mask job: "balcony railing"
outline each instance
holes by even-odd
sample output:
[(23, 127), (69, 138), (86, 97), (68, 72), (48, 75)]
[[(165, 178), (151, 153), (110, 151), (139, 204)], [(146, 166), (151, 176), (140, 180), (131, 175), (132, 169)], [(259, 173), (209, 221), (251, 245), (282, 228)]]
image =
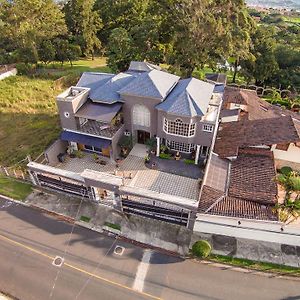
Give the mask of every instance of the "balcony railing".
[(88, 120), (88, 121), (79, 127), (79, 130), (83, 132), (91, 134), (109, 138), (112, 138), (122, 126), (124, 124), (120, 123), (117, 125), (113, 125), (106, 123), (92, 120)]

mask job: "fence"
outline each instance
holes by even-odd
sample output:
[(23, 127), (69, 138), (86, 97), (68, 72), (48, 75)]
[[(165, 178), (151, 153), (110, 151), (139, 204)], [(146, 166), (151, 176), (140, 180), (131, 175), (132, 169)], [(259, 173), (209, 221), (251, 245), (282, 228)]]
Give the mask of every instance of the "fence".
[(27, 156), (26, 158), (18, 162), (13, 166), (1, 166), (0, 164), (0, 174), (4, 175), (5, 176), (23, 180), (26, 181), (31, 182), (30, 176), (25, 167), (20, 167), (25, 163), (27, 163), (31, 161), (31, 160), (30, 156)]

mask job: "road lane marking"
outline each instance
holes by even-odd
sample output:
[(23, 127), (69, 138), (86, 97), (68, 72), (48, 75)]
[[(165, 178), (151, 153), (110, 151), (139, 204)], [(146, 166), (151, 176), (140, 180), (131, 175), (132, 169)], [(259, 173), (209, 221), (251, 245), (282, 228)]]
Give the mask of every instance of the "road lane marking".
[(150, 260), (153, 252), (150, 250), (145, 250), (141, 261), (138, 267), (135, 279), (133, 286), (133, 289), (139, 292), (143, 292), (144, 288), (145, 279), (150, 265)]
[[(153, 295), (139, 291), (125, 285), (116, 282), (111, 280), (92, 273), (80, 268), (65, 262), (64, 261), (64, 266), (66, 266), (72, 269), (90, 276), (99, 280), (124, 289), (128, 290), (132, 292), (137, 293), (152, 299), (158, 300), (162, 300), (162, 299)], [(31, 247), (16, 241), (0, 234), (0, 239), (1, 239), (15, 245), (35, 253), (49, 259), (53, 261), (55, 257), (49, 255), (45, 253), (35, 249)]]

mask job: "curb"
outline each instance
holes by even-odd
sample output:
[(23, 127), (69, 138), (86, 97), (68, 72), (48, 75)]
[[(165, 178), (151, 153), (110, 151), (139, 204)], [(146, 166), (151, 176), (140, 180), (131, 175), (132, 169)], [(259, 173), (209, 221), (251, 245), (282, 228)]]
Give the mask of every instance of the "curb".
[(212, 266), (224, 270), (229, 270), (242, 273), (261, 276), (271, 278), (285, 279), (286, 280), (300, 281), (300, 277), (296, 276), (292, 276), (287, 274), (274, 273), (270, 272), (266, 272), (249, 268), (244, 268), (235, 266), (228, 264), (224, 264), (208, 260), (199, 260), (195, 258), (187, 256), (182, 256), (177, 253), (173, 253), (173, 252), (136, 241), (120, 235), (116, 235), (116, 234), (107, 230), (100, 229), (85, 222), (81, 221), (75, 221), (75, 219), (53, 211), (45, 209), (33, 204), (29, 204), (0, 194), (0, 199), (16, 203), (24, 206), (30, 208), (40, 211), (44, 213), (58, 217), (57, 219), (64, 221), (68, 223), (74, 224), (83, 228), (106, 235), (111, 237), (113, 234), (117, 238), (124, 241), (132, 244), (142, 248), (147, 248), (158, 251), (161, 253), (172, 256), (180, 257), (184, 259), (190, 259), (200, 264)]

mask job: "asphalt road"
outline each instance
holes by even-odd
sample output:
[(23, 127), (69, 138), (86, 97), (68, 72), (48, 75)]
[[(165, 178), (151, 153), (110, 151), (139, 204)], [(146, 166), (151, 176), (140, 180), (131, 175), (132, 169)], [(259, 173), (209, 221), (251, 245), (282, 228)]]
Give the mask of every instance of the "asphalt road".
[[(44, 213), (12, 203), (0, 200), (0, 290), (8, 293), (22, 300), (37, 299), (60, 299), (65, 300), (72, 299), (110, 299), (173, 299), (234, 299), (253, 300), (284, 299), (295, 300), (300, 299), (300, 281), (241, 272), (196, 262), (192, 260), (184, 260), (146, 249), (79, 227), (74, 227), (70, 224), (66, 223)], [(54, 256), (66, 257), (64, 263), (60, 268), (52, 265)], [(122, 255), (115, 254), (114, 250), (117, 245), (125, 248)]]

